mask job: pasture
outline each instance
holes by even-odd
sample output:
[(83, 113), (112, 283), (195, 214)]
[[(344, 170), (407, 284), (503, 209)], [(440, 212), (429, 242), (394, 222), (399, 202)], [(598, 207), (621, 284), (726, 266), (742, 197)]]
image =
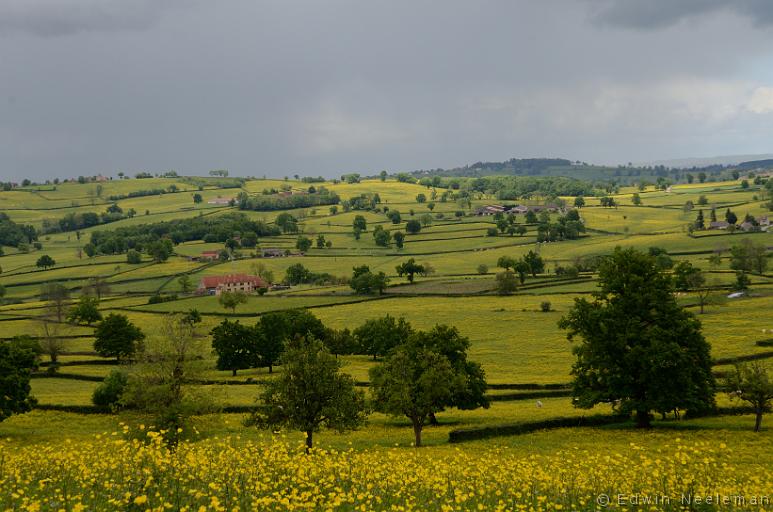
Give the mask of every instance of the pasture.
[[(364, 180), (360, 183), (320, 183), (345, 200), (377, 192), (381, 199), (378, 211), (331, 209), (327, 206), (243, 213), (272, 226), (278, 216), (287, 212), (296, 218), (298, 232), (258, 238), (258, 248), (241, 248), (229, 261), (196, 261), (203, 252), (223, 249), (223, 243), (197, 240), (179, 243), (166, 261), (158, 262), (143, 254), (141, 263), (128, 263), (124, 254), (83, 254), (93, 232), (200, 216), (216, 216), (236, 211), (235, 207), (206, 204), (209, 199), (234, 197), (240, 192), (260, 195), (264, 189), (306, 190), (310, 184), (292, 180), (247, 179), (239, 188), (222, 189), (174, 178), (155, 178), (146, 180), (113, 180), (102, 185), (69, 183), (35, 189), (0, 192), (0, 210), (16, 222), (40, 226), (70, 213), (102, 212), (113, 203), (137, 215), (75, 232), (53, 232), (40, 236), (41, 248), (2, 248), (0, 282), (6, 292), (0, 310), (2, 339), (23, 335), (40, 336), (45, 304), (40, 287), (57, 282), (69, 290), (71, 305), (96, 278), (107, 284), (99, 306), (101, 314), (122, 313), (146, 333), (148, 343), (154, 343), (166, 315), (197, 310), (203, 317), (197, 329), (202, 338), (231, 313), (212, 296), (183, 293), (179, 278), (186, 274), (195, 288), (203, 276), (253, 272), (259, 267), (273, 273), (275, 281), (282, 281), (289, 266), (300, 264), (312, 272), (346, 281), (356, 266), (367, 265), (374, 272), (382, 271), (391, 279), (384, 295), (358, 296), (343, 282), (301, 285), (250, 298), (236, 308), (234, 319), (251, 326), (266, 312), (303, 308), (310, 310), (329, 327), (354, 329), (369, 319), (390, 315), (407, 319), (416, 329), (428, 329), (437, 324), (450, 324), (471, 340), (470, 359), (481, 363), (490, 384), (498, 387), (488, 391), (495, 400), (490, 408), (471, 411), (448, 410), (439, 415), (440, 425), (428, 429), (426, 439), (441, 458), (451, 456), (444, 446), (452, 429), (526, 422), (590, 414), (572, 406), (566, 391), (574, 358), (571, 344), (557, 323), (577, 298), (588, 298), (597, 288), (597, 276), (591, 271), (572, 279), (555, 274), (557, 269), (612, 252), (616, 246), (665, 249), (674, 262), (689, 261), (707, 272), (714, 299), (699, 318), (715, 359), (765, 355), (771, 349), (755, 344), (773, 330), (773, 274), (753, 275), (750, 295), (737, 299), (724, 298), (736, 277), (730, 266), (729, 248), (747, 239), (773, 247), (773, 233), (688, 232), (699, 208), (707, 214), (714, 204), (720, 217), (729, 206), (741, 216), (766, 212), (759, 189), (741, 189), (737, 182), (674, 186), (670, 193), (650, 188), (639, 192), (643, 206), (631, 205), (632, 187), (613, 196), (620, 206), (600, 207), (597, 198), (587, 198), (579, 213), (589, 231), (577, 239), (537, 244), (537, 226), (518, 214), (514, 224), (526, 227), (525, 235), (490, 234), (495, 218), (475, 215), (477, 206), (499, 202), (492, 196), (478, 193), (467, 206), (451, 201), (418, 202), (417, 195), (431, 196), (432, 188), (394, 181)], [(92, 390), (117, 365), (93, 353), (93, 327), (62, 324), (58, 374), (35, 376), (31, 389), (42, 409), (90, 408)], [(38, 410), (0, 423), (0, 435), (7, 447), (49, 442), (61, 433), (88, 445), (94, 434), (121, 429), (119, 422), (138, 423), (132, 415), (78, 414), (53, 410)], [(500, 440), (502, 445), (552, 457), (565, 450), (594, 450), (600, 439), (622, 448), (629, 442), (654, 446), (661, 441), (627, 431), (616, 437), (603, 429), (547, 432)], [(735, 435), (749, 420), (748, 415), (662, 423), (664, 429), (684, 429), (689, 443), (731, 443), (745, 472), (754, 467), (754, 449), (770, 449), (769, 443)], [(214, 355), (206, 355), (206, 382), (194, 384), (229, 408), (250, 409), (266, 381), (282, 373), (281, 367), (271, 376), (265, 368), (238, 371), (238, 376), (214, 369)], [(320, 444), (334, 449), (406, 446), (410, 441), (406, 422), (374, 413), (365, 428), (348, 434), (321, 433)], [(500, 256), (521, 257), (532, 250), (545, 260), (545, 271), (537, 277), (528, 276), (512, 296), (497, 296), (495, 276)], [(274, 443), (270, 435), (241, 426), (243, 413), (224, 413), (196, 419), (207, 436), (240, 436), (241, 442)], [(420, 232), (406, 235), (404, 247), (375, 245), (374, 227), (405, 232), (409, 220), (422, 220)], [(331, 247), (312, 247), (304, 254), (260, 259), (261, 248), (294, 251), (298, 236), (323, 237)], [(341, 356), (345, 371), (364, 387), (374, 361), (366, 356)], [(428, 275), (418, 275), (414, 284), (397, 275), (396, 266), (411, 257), (433, 269)], [(562, 395), (542, 398), (539, 409), (531, 395), (518, 396), (524, 386), (560, 386)], [(160, 195), (107, 199), (148, 189), (174, 190)], [(358, 214), (364, 216), (368, 228), (356, 239), (351, 225)], [(696, 295), (688, 293), (678, 299), (697, 315)], [(46, 253), (57, 263), (45, 270), (35, 264)], [(708, 203), (689, 212), (682, 207), (688, 200), (696, 204), (703, 195)], [(394, 224), (385, 214), (383, 207), (400, 211), (401, 219)], [(171, 300), (153, 303), (150, 299), (159, 293)], [(204, 202), (193, 204), (193, 193), (201, 193)], [(550, 302), (550, 312), (540, 310), (543, 302)]]

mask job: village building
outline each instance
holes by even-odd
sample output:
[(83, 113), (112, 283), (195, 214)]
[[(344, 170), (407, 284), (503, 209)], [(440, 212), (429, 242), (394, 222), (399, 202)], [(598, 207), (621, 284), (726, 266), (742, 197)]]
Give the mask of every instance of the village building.
[(268, 288), (269, 284), (260, 277), (243, 274), (231, 274), (233, 275), (213, 276), (207, 276), (202, 278), (198, 288), (197, 293), (203, 295), (214, 295), (218, 296), (225, 292), (234, 292), (253, 293), (262, 288)]
[(717, 229), (723, 230), (728, 229), (729, 225), (730, 224), (726, 221), (714, 221), (709, 223), (708, 229), (712, 230)]
[(235, 198), (224, 198), (218, 197), (207, 201), (207, 204), (214, 205), (227, 206), (231, 204), (234, 199)]
[(287, 256), (287, 251), (283, 249), (275, 248), (265, 248), (261, 250), (261, 257), (266, 258), (283, 257)]

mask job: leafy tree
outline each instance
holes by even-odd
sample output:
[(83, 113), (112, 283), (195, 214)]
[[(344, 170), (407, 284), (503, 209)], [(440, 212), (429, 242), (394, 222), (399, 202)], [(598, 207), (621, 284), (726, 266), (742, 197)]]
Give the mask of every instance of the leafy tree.
[(285, 212), (278, 215), (275, 221), (275, 223), (280, 229), (283, 233), (296, 233), (298, 230), (297, 220), (294, 216), (290, 214)]
[(632, 204), (636, 206), (640, 206), (642, 203), (642, 201), (640, 196), (638, 193), (634, 193), (632, 196)]
[(316, 248), (321, 249), (325, 248), (325, 243), (326, 241), (324, 235), (321, 234), (317, 236), (316, 241)]
[(273, 373), (273, 366), (278, 362), (287, 342), (296, 338), (310, 336), (317, 339), (324, 339), (326, 330), (322, 322), (311, 313), (305, 310), (289, 310), (285, 311), (269, 313), (262, 315), (255, 328), (259, 335), (258, 344), (258, 350), (261, 366), (268, 367), (269, 373)]
[(536, 274), (544, 272), (545, 266), (544, 261), (540, 255), (531, 250), (523, 257), (523, 261), (528, 267), (529, 271), (532, 275), (532, 277), (536, 277)]
[(665, 412), (684, 407), (690, 412), (699, 412), (713, 408), (715, 383), (711, 371), (710, 347), (701, 333), (700, 322), (676, 302), (670, 277), (659, 271), (652, 256), (630, 249), (622, 249), (618, 247), (611, 256), (605, 259), (599, 269), (600, 291), (593, 293), (594, 300), (576, 299), (571, 312), (558, 323), (560, 327), (568, 330), (569, 341), (580, 337), (580, 344), (572, 349), (577, 358), (572, 370), (575, 405), (587, 409), (599, 403), (619, 403), (620, 412), (626, 414), (635, 413), (638, 427), (650, 427), (650, 411)]
[(202, 317), (200, 313), (197, 309), (193, 308), (181, 315), (180, 321), (187, 323), (192, 326), (202, 322)]
[(402, 232), (399, 231), (394, 233), (393, 237), (395, 244), (397, 248), (403, 248), (404, 244), (405, 236), (406, 235)]
[(754, 244), (750, 239), (745, 239), (739, 244), (735, 245), (730, 249), (731, 257), (730, 268), (742, 272), (755, 272), (759, 274), (763, 274), (767, 268), (768, 262), (766, 244)]
[(90, 258), (95, 256), (97, 252), (97, 250), (94, 244), (88, 243), (83, 246), (83, 252)]
[(243, 292), (239, 291), (233, 292), (223, 291), (218, 297), (218, 303), (226, 309), (231, 309), (233, 314), (239, 305), (247, 303), (247, 295)]
[(735, 366), (735, 371), (727, 378), (727, 387), (730, 391), (731, 399), (738, 398), (749, 403), (754, 408), (756, 417), (754, 431), (760, 432), (763, 414), (770, 411), (773, 394), (773, 381), (770, 377), (767, 367), (760, 362)]
[(311, 272), (305, 267), (301, 263), (297, 263), (290, 266), (286, 269), (286, 274), (285, 279), (289, 285), (296, 285), (309, 282), (311, 278)]
[(193, 288), (193, 284), (189, 274), (186, 273), (181, 275), (178, 279), (178, 283), (183, 294), (187, 294), (191, 292)]
[(20, 340), (0, 343), (0, 422), (14, 414), (18, 414), (30, 411), (36, 403), (35, 398), (31, 396), (30, 378), (33, 369), (37, 368), (37, 355), (31, 344)]
[(508, 270), (514, 267), (517, 261), (513, 258), (508, 256), (501, 256), (497, 261), (497, 266), (506, 270)]
[(585, 201), (583, 196), (577, 196), (574, 201), (574, 207), (576, 208), (580, 208), (585, 206)]
[(144, 348), (142, 343), (145, 338), (145, 334), (140, 329), (130, 322), (126, 316), (121, 314), (110, 313), (96, 327), (94, 333), (94, 349), (101, 357), (114, 357), (120, 361), (124, 358), (132, 358), (136, 353)]
[(390, 315), (368, 320), (352, 332), (360, 348), (360, 353), (371, 355), (374, 360), (378, 357), (385, 356), (392, 349), (405, 341), (413, 331), (409, 323), (402, 316), (398, 319)]
[(362, 215), (356, 215), (353, 220), (353, 229), (362, 232), (367, 231), (367, 223), (366, 218)]
[(358, 294), (370, 294), (377, 291), (380, 296), (387, 286), (389, 279), (384, 272), (372, 273), (367, 265), (354, 268), (354, 274), (350, 283), (351, 288)]
[(695, 229), (700, 230), (706, 229), (705, 228), (705, 221), (704, 216), (702, 208), (698, 213), (693, 225)]
[(41, 255), (36, 262), (36, 266), (40, 268), (47, 269), (52, 267), (56, 264), (55, 260), (48, 255)]
[(425, 203), (427, 198), (426, 199), (426, 195), (422, 193), (418, 193), (416, 197), (416, 202), (419, 203)]
[(231, 370), (233, 376), (237, 376), (237, 370), (250, 368), (257, 366), (259, 357), (258, 350), (258, 334), (256, 329), (241, 324), (237, 321), (232, 323), (227, 319), (211, 330), (213, 352), (217, 355), (217, 370)]
[(395, 225), (400, 223), (402, 219), (400, 212), (396, 210), (391, 210), (386, 214), (387, 218), (391, 220), (392, 224), (396, 224)]
[(422, 224), (420, 221), (413, 219), (407, 221), (405, 229), (408, 234), (416, 234), (420, 232), (422, 228)]
[(167, 239), (162, 239), (149, 243), (146, 247), (146, 252), (152, 257), (155, 262), (159, 263), (167, 261), (173, 252), (173, 246), (171, 240)]
[(67, 319), (71, 322), (77, 324), (84, 323), (88, 325), (102, 320), (102, 316), (98, 308), (99, 304), (99, 298), (84, 295), (79, 300), (78, 304), (71, 308), (68, 314)]
[(194, 193), (193, 196), (193, 200), (194, 204), (198, 204), (202, 203), (203, 199), (202, 195), (198, 193)]
[(396, 267), (396, 271), (400, 277), (407, 276), (409, 282), (413, 283), (415, 274), (424, 272), (424, 267), (421, 265), (416, 263), (414, 258), (410, 258), (410, 259), (402, 263)]
[(132, 264), (138, 264), (142, 262), (142, 258), (140, 252), (137, 251), (133, 249), (130, 249), (126, 254), (127, 263)]
[(489, 269), (489, 267), (485, 264), (479, 264), (476, 269), (478, 274), (484, 275), (488, 273)]
[(342, 432), (357, 428), (365, 422), (366, 412), (364, 392), (355, 388), (354, 381), (351, 376), (341, 371), (341, 363), (329, 353), (322, 342), (312, 337), (292, 340), (282, 357), (283, 373), (277, 378), (271, 380), (262, 396), (265, 407), (264, 411), (253, 419), (256, 424), (275, 427), (284, 426), (306, 433), (306, 453), (310, 452), (313, 446), (313, 434), (323, 427)]
[(370, 369), (369, 373), (375, 410), (397, 417), (404, 416), (411, 421), (415, 437), (414, 446), (420, 447), (422, 443), (421, 435), (423, 428), (434, 414), (442, 411), (465, 386), (463, 377), (454, 371), (447, 357), (439, 353), (417, 343), (406, 343), (395, 348), (382, 363)]
[[(406, 339), (407, 343), (436, 352), (446, 357), (453, 370), (464, 384), (455, 390), (445, 407), (455, 407), (462, 410), (470, 410), (482, 407), (487, 409), (490, 405), (490, 401), (486, 396), (487, 384), (484, 371), (480, 364), (467, 360), (467, 353), (470, 347), (470, 341), (468, 337), (461, 336), (457, 328), (446, 325), (438, 324), (429, 331), (416, 331)], [(433, 412), (430, 416), (431, 423), (436, 423)]]
[(515, 273), (509, 270), (505, 270), (504, 272), (497, 273), (495, 278), (497, 291), (500, 295), (509, 295), (516, 291), (517, 287), (517, 283)]
[(302, 252), (308, 252), (311, 247), (312, 242), (310, 238), (303, 236), (299, 236), (295, 243), (295, 248)]
[(356, 354), (358, 347), (357, 340), (348, 328), (341, 329), (343, 330), (328, 329), (323, 341), (328, 350), (337, 358), (339, 355), (352, 354)]
[(92, 394), (92, 403), (96, 406), (104, 409), (115, 410), (120, 408), (120, 402), (123, 394), (128, 384), (128, 376), (125, 371), (113, 370), (105, 377), (104, 381), (95, 388)]
[(520, 284), (524, 284), (526, 277), (529, 273), (530, 269), (529, 265), (525, 262), (523, 258), (515, 262), (514, 270), (518, 275), (519, 280)]
[(376, 229), (373, 233), (374, 239), (377, 246), (384, 247), (388, 247), (391, 241), (391, 234), (389, 231), (382, 229)]

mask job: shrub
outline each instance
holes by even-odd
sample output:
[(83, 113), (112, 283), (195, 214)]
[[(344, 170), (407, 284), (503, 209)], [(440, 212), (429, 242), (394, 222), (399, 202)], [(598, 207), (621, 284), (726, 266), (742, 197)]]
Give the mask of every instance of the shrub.
[(137, 251), (133, 249), (130, 249), (127, 253), (127, 263), (132, 264), (137, 264), (141, 263), (142, 259), (141, 254)]
[(540, 306), (540, 310), (543, 312), (549, 312), (552, 310), (552, 306), (550, 301), (543, 301)]
[(95, 388), (92, 397), (92, 403), (96, 406), (107, 409), (116, 410), (119, 406), (122, 395), (128, 383), (128, 378), (126, 374), (119, 370), (112, 370), (105, 378), (103, 382)]

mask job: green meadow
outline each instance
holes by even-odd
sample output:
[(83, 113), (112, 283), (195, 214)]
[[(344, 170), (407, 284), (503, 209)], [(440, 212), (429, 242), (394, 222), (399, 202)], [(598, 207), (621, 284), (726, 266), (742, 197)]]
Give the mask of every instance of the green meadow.
[[(298, 232), (258, 238), (258, 248), (242, 248), (228, 261), (197, 261), (202, 252), (222, 249), (224, 244), (197, 240), (177, 244), (169, 260), (157, 264), (146, 254), (139, 263), (128, 263), (124, 254), (87, 256), (83, 251), (93, 232), (238, 211), (235, 207), (207, 204), (211, 199), (261, 194), (266, 189), (306, 190), (310, 184), (292, 180), (248, 179), (235, 189), (178, 178), (110, 180), (103, 183), (67, 183), (0, 192), (0, 210), (16, 222), (41, 227), (72, 213), (103, 212), (111, 205), (136, 212), (133, 217), (74, 231), (41, 234), (39, 249), (31, 246), (25, 251), (2, 247), (0, 282), (6, 292), (0, 310), (0, 331), (4, 340), (19, 335), (39, 336), (46, 305), (40, 288), (49, 283), (63, 284), (74, 302), (96, 278), (107, 285), (99, 306), (103, 315), (112, 312), (124, 314), (147, 334), (147, 343), (154, 343), (166, 315), (197, 310), (203, 318), (198, 330), (202, 337), (231, 313), (215, 297), (184, 293), (178, 278), (186, 274), (195, 289), (202, 277), (253, 272), (259, 266), (273, 273), (275, 281), (282, 281), (289, 266), (301, 264), (310, 271), (340, 279), (334, 283), (301, 285), (252, 297), (236, 308), (234, 319), (253, 325), (265, 312), (308, 308), (329, 327), (353, 329), (369, 319), (387, 315), (406, 318), (417, 329), (428, 329), (437, 324), (451, 324), (471, 340), (470, 358), (481, 363), (490, 383), (501, 387), (531, 385), (568, 385), (573, 361), (572, 346), (557, 323), (577, 299), (590, 296), (597, 288), (597, 276), (591, 271), (570, 279), (556, 274), (557, 268), (610, 253), (616, 246), (665, 249), (674, 262), (686, 260), (708, 272), (708, 282), (715, 290), (704, 314), (699, 314), (695, 294), (681, 294), (679, 300), (699, 317), (715, 358), (764, 355), (772, 350), (755, 342), (773, 337), (773, 274), (753, 275), (750, 295), (738, 299), (726, 298), (736, 276), (730, 269), (729, 248), (747, 239), (773, 247), (773, 234), (687, 230), (701, 208), (707, 217), (712, 206), (720, 219), (729, 207), (742, 219), (745, 214), (762, 215), (767, 211), (760, 187), (741, 188), (739, 181), (673, 186), (670, 191), (624, 188), (613, 197), (619, 206), (603, 207), (591, 196), (579, 213), (588, 231), (575, 240), (537, 243), (537, 226), (518, 214), (515, 223), (526, 227), (526, 234), (489, 236), (496, 219), (474, 214), (478, 206), (501, 203), (495, 196), (479, 192), (468, 205), (438, 198), (432, 201), (433, 188), (395, 181), (364, 180), (359, 183), (313, 183), (337, 193), (342, 200), (377, 193), (380, 198), (379, 211), (331, 211), (329, 206), (243, 213), (272, 227), (279, 215), (288, 213), (297, 219)], [(90, 407), (92, 390), (116, 365), (95, 355), (91, 327), (62, 324), (59, 374), (46, 374), (44, 366), (32, 382), (32, 392), (42, 408)], [(530, 421), (589, 413), (573, 407), (568, 396), (542, 398), (538, 408), (534, 398), (504, 389), (490, 389), (489, 394), (504, 398), (483, 411), (446, 411), (440, 415), (441, 426), (428, 430), (428, 444), (444, 443), (452, 428)], [(74, 436), (115, 428), (114, 416), (41, 410), (0, 423), (0, 436), (16, 437), (26, 429), (30, 440), (47, 440), (59, 427)], [(266, 379), (274, 378), (264, 368), (240, 371), (236, 377), (214, 369), (214, 356), (209, 357), (204, 391), (228, 406), (252, 407)], [(528, 278), (511, 296), (496, 294), (497, 260), (503, 256), (518, 257), (535, 250), (546, 262), (544, 274)], [(335, 446), (373, 442), (386, 446), (406, 441), (405, 422), (374, 414), (365, 430), (343, 436), (326, 432), (321, 438)], [(360, 264), (387, 274), (391, 282), (382, 296), (357, 296), (345, 282)], [(377, 247), (372, 234), (375, 227), (404, 232), (410, 220), (423, 220), (421, 232), (406, 235), (404, 246)], [(196, 420), (217, 433), (239, 432), (240, 414), (221, 414)], [(365, 385), (374, 360), (363, 356), (341, 356), (345, 370)], [(434, 269), (411, 284), (394, 269), (410, 257)], [(299, 235), (315, 242), (305, 254), (260, 259), (262, 248), (294, 252)], [(736, 429), (745, 420), (715, 418), (701, 422)], [(351, 225), (360, 214), (368, 225), (357, 240)], [(52, 256), (56, 265), (45, 269), (35, 266), (42, 254)], [(152, 189), (172, 190), (161, 195), (122, 197)], [(388, 218), (383, 207), (401, 212), (397, 223)], [(330, 247), (316, 248), (317, 236), (330, 243)], [(632, 193), (638, 192), (643, 205), (633, 206)], [(158, 293), (170, 300), (152, 304)], [(690, 212), (683, 208), (688, 200), (696, 205)], [(204, 201), (194, 204), (193, 195), (199, 193)], [(551, 303), (548, 313), (540, 308), (545, 301)], [(428, 201), (418, 202), (417, 195), (424, 194)], [(719, 253), (719, 262), (708, 260)], [(697, 205), (703, 195), (707, 204)]]

